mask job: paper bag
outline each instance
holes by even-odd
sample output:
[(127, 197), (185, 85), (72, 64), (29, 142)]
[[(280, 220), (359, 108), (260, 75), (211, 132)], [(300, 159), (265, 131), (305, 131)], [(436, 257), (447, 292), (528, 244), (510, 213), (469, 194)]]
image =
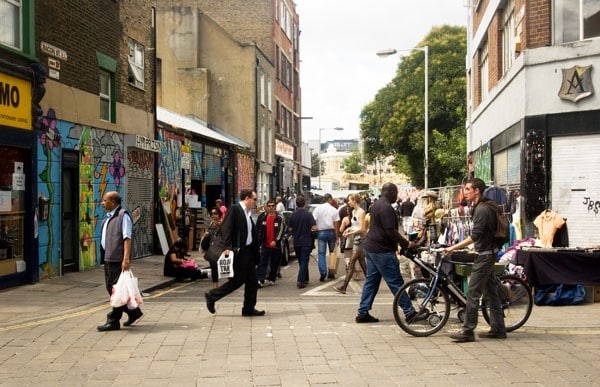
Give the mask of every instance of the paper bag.
[(336, 251), (335, 250), (330, 253), (330, 254), (328, 258), (328, 270), (329, 274), (333, 274), (333, 275), (337, 274), (338, 260), (338, 255)]

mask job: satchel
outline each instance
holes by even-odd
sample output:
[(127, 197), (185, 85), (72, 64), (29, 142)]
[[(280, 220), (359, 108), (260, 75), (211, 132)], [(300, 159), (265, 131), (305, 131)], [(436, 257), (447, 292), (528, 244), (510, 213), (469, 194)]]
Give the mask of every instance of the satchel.
[(211, 235), (210, 240), (210, 245), (208, 249), (205, 253), (205, 259), (209, 261), (217, 262), (222, 253), (225, 249), (224, 248), (223, 241), (220, 234)]
[(231, 278), (234, 276), (234, 270), (233, 266), (234, 254), (231, 250), (228, 255), (223, 252), (220, 256), (217, 261), (218, 273), (218, 279)]

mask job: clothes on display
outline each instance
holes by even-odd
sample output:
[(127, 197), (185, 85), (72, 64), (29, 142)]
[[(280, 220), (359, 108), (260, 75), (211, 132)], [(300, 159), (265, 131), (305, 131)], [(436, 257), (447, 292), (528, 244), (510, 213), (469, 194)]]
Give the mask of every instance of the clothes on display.
[(552, 247), (555, 234), (565, 223), (565, 219), (557, 212), (550, 210), (545, 210), (536, 217), (533, 224), (537, 227), (539, 234), (539, 238), (541, 241), (542, 247)]

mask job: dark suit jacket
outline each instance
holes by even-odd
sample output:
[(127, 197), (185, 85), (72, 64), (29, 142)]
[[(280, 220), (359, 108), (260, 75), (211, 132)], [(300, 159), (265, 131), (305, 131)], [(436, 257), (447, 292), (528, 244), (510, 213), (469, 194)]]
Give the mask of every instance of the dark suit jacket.
[[(238, 248), (244, 247), (247, 239), (248, 232), (246, 218), (244, 211), (240, 203), (229, 206), (226, 212), (225, 218), (221, 225), (221, 231), (225, 249), (237, 251)], [(258, 255), (258, 238), (256, 228), (252, 219), (252, 248)]]

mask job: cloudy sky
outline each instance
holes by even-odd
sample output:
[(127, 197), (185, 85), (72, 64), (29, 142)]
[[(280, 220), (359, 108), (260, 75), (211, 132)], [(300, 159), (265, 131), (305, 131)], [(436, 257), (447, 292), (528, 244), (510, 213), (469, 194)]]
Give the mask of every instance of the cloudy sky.
[(318, 139), (320, 128), (343, 127), (343, 132), (328, 130), (322, 131), (322, 140), (359, 138), (359, 117), (362, 107), (374, 98), (377, 91), (388, 83), (393, 77), (400, 59), (398, 55), (382, 58), (375, 56), (376, 51), (388, 48), (405, 49), (416, 46), (427, 34), (433, 26), (446, 24), (455, 25), (466, 25), (467, 8), (463, 6), (464, 0), (295, 0), (300, 20), (300, 70), (302, 93), (302, 116), (314, 118), (302, 122), (304, 142)]

